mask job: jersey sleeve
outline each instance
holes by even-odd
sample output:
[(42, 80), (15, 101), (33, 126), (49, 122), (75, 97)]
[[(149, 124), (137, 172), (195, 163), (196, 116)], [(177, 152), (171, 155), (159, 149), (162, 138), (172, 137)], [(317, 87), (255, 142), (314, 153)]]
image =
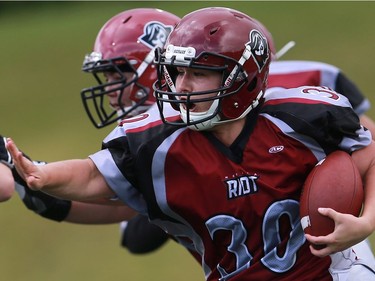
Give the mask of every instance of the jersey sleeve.
[(289, 127), (297, 134), (306, 136), (313, 140), (317, 143), (328, 153), (338, 148), (346, 151), (351, 152), (367, 145), (371, 142), (371, 134), (367, 129), (360, 125), (359, 118), (351, 106), (347, 98), (330, 89), (322, 87), (298, 87), (300, 88), (290, 89), (272, 93), (268, 95), (262, 113), (270, 116), (279, 122), (284, 124)]
[(365, 97), (357, 86), (357, 85), (352, 82), (346, 75), (341, 72), (340, 72), (337, 77), (335, 86), (335, 90), (341, 94), (342, 94), (347, 97), (352, 106), (355, 111), (359, 116), (363, 114), (370, 109), (370, 104), (369, 100)]
[(103, 142), (101, 150), (89, 156), (105, 179), (110, 188), (114, 191), (117, 197), (127, 205), (142, 214), (146, 214), (147, 207), (143, 196), (135, 186), (134, 171), (133, 173), (134, 165), (134, 157), (129, 148), (126, 135), (121, 126), (118, 126), (107, 136)]
[(352, 106), (357, 114), (361, 115), (370, 109), (370, 102), (363, 94), (354, 82), (350, 80), (347, 76), (343, 74), (342, 70), (335, 66), (326, 63), (315, 61), (293, 60), (281, 60), (272, 62), (270, 66), (270, 70), (268, 82), (268, 91), (273, 91), (282, 88), (293, 88), (310, 85), (313, 86), (325, 86), (347, 97)]

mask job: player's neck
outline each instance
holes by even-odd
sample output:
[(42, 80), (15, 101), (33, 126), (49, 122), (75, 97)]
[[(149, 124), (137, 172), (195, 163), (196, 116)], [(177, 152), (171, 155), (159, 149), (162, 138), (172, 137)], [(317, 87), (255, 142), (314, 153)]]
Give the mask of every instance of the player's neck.
[(229, 147), (236, 139), (240, 134), (244, 126), (246, 121), (245, 118), (244, 118), (228, 123), (226, 123), (215, 126), (213, 131), (212, 132), (215, 137), (221, 142), (225, 145)]

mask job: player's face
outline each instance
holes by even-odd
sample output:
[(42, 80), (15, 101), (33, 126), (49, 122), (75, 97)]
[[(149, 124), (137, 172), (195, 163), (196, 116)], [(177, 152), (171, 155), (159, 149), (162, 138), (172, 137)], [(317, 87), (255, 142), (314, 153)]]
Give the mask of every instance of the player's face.
[[(177, 92), (186, 93), (190, 93), (215, 89), (217, 89), (220, 87), (222, 80), (222, 74), (218, 72), (208, 70), (188, 68), (182, 67), (177, 67), (178, 74), (175, 83)], [(210, 107), (213, 101), (208, 101), (206, 102), (201, 102), (194, 104), (190, 107), (190, 112), (202, 112), (207, 111)], [(211, 93), (209, 94), (199, 95), (191, 97), (191, 100), (211, 97), (217, 95), (217, 93)]]
[[(130, 86), (123, 89), (123, 93), (120, 101), (118, 99), (121, 92), (120, 90), (111, 92), (107, 95), (109, 100), (108, 101), (111, 107), (116, 110), (119, 110), (120, 108), (119, 102), (121, 102), (121, 106), (123, 107), (127, 107), (132, 105), (132, 102), (129, 97), (130, 96), (131, 88)], [(117, 82), (115, 81), (121, 80), (121, 78), (120, 74), (116, 73), (109, 72), (105, 72), (104, 75), (107, 83)], [(126, 80), (130, 80), (134, 74), (132, 73), (126, 72), (122, 74), (125, 76)], [(111, 88), (114, 88), (118, 86), (108, 86), (107, 85), (106, 90), (111, 90)]]

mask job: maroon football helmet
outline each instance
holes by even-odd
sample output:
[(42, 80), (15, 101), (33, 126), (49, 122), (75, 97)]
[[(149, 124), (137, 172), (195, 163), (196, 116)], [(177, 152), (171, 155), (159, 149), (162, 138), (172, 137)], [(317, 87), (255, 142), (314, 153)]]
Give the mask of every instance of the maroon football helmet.
[[(270, 48), (262, 28), (257, 21), (238, 11), (227, 8), (216, 7), (200, 9), (185, 16), (171, 33), (165, 45), (164, 49), (157, 52), (156, 60), (158, 65), (158, 80), (154, 86), (157, 102), (164, 122), (174, 124), (182, 124), (168, 120), (163, 117), (163, 112), (164, 103), (169, 102), (176, 109), (180, 111), (182, 120), (191, 128), (197, 130), (209, 129), (218, 124), (236, 120), (244, 117), (262, 100), (267, 84), (269, 65), (271, 59)], [(176, 67), (185, 67), (218, 71), (223, 72), (223, 77), (221, 87), (209, 91), (176, 93), (174, 82), (177, 74)], [(211, 108), (206, 112), (193, 112), (189, 110), (193, 104), (206, 101), (212, 100)], [(210, 99), (206, 96), (211, 93), (215, 93)], [(205, 99), (200, 99), (199, 95), (206, 95)]]
[[(98, 85), (81, 90), (81, 96), (86, 112), (95, 127), (101, 128), (124, 118), (133, 116), (148, 109), (155, 101), (152, 91), (152, 85), (157, 76), (154, 61), (155, 47), (163, 47), (168, 35), (181, 18), (163, 10), (148, 8), (140, 8), (128, 10), (118, 14), (107, 21), (98, 33), (92, 52), (85, 57), (82, 69), (86, 72), (93, 73)], [(103, 73), (110, 73), (115, 74), (115, 81), (109, 81)], [(116, 101), (109, 103), (108, 96), (116, 96)], [(127, 99), (127, 104), (123, 103)], [(126, 88), (126, 94), (123, 93)]]

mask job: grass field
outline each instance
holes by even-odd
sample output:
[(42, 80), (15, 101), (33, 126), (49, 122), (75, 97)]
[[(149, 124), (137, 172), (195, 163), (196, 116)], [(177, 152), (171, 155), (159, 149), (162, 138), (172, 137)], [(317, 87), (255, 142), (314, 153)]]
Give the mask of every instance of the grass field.
[[(298, 45), (286, 55), (284, 59), (304, 59), (324, 61), (338, 66), (357, 83), (374, 105), (373, 80), (375, 66), (374, 35), (375, 22), (374, 18), (375, 2), (216, 2), (212, 1), (182, 2), (156, 2), (127, 2), (0, 2), (0, 32), (1, 36), (0, 61), (1, 108), (0, 112), (1, 134), (12, 136), (19, 146), (33, 158), (49, 161), (84, 157), (97, 150), (110, 128), (98, 130), (93, 127), (84, 113), (79, 94), (81, 89), (93, 84), (93, 78), (80, 70), (84, 55), (90, 52), (97, 33), (106, 20), (124, 10), (137, 7), (157, 7), (173, 12), (180, 16), (201, 7), (214, 6), (224, 6), (236, 8), (262, 21), (272, 32), (278, 48), (290, 40), (295, 40)], [(0, 205), (0, 222), (2, 226), (0, 249), (1, 281), (59, 281), (66, 280), (95, 281), (104, 280), (119, 281), (174, 280), (187, 281), (204, 279), (199, 267), (182, 248), (171, 242), (155, 253), (145, 256), (132, 256), (119, 247), (119, 231), (117, 225), (103, 226), (85, 226), (47, 221), (26, 210), (17, 195), (11, 200)], [(367, 115), (375, 118), (375, 112), (373, 108)]]

